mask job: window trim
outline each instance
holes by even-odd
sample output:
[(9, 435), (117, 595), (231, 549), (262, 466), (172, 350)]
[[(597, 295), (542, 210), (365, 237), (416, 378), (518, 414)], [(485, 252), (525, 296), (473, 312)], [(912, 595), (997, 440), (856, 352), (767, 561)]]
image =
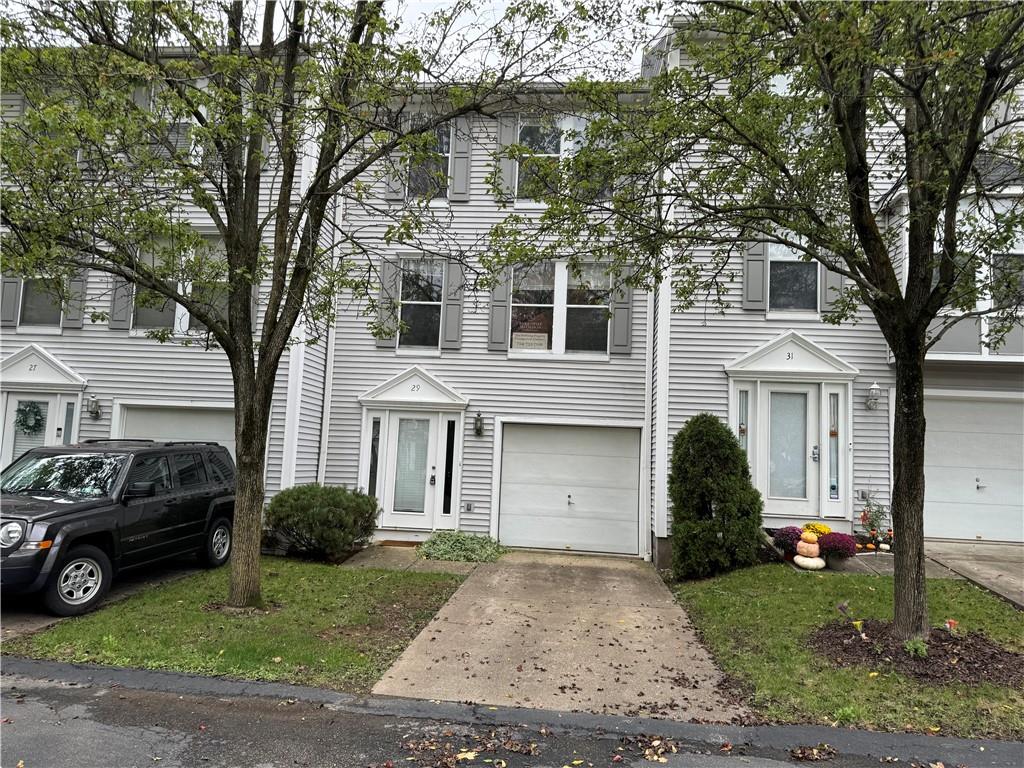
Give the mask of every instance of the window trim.
[[(515, 267), (512, 271), (512, 283), (509, 288), (508, 337), (507, 357), (511, 359), (568, 358), (575, 360), (592, 360), (601, 361), (610, 359), (611, 290), (610, 284), (608, 304), (602, 305), (568, 305), (567, 296), (569, 280), (568, 262), (563, 260), (553, 261), (555, 268), (551, 349), (542, 350), (524, 349), (514, 349), (511, 323), (513, 310), (517, 306), (549, 306), (545, 304), (528, 304), (514, 302), (513, 291)], [(603, 306), (608, 313), (606, 329), (606, 344), (605, 351), (582, 351), (566, 350), (565, 346), (567, 315), (567, 308), (572, 307), (585, 308)]]
[[(397, 299), (397, 310), (399, 323), (394, 335), (394, 349), (396, 354), (440, 356), (441, 348), (442, 324), (444, 320), (445, 302), (445, 286), (449, 264), (445, 259), (423, 255), (398, 256), (399, 269), (398, 274)], [(428, 306), (437, 306), (439, 310), (439, 319), (436, 345), (431, 346), (401, 346), (401, 339), (402, 307), (406, 304)], [(402, 299), (402, 288), (406, 273), (405, 263), (415, 261), (435, 261), (441, 263), (441, 298), (436, 302), (414, 300), (406, 301)]]
[(404, 200), (409, 201), (419, 201), (424, 204), (446, 207), (450, 204), (450, 196), (453, 177), (453, 169), (455, 134), (455, 123), (453, 119), (446, 123), (449, 134), (449, 140), (445, 178), (444, 194), (428, 198), (411, 194), (410, 185), (412, 178), (412, 158), (406, 159), (406, 176), (404, 182)]
[[(802, 258), (790, 249), (783, 255), (773, 255), (772, 250), (772, 243), (765, 242), (765, 315), (775, 319), (819, 319), (821, 314), (821, 295), (822, 265), (815, 261), (808, 261)], [(814, 290), (815, 304), (815, 309), (773, 309), (771, 302), (771, 268), (773, 262), (791, 262), (811, 264), (815, 266), (816, 281)]]
[(19, 333), (49, 335), (61, 335), (63, 331), (63, 325), (65, 317), (65, 308), (63, 304), (58, 302), (59, 315), (56, 323), (44, 325), (26, 324), (22, 323), (26, 285), (31, 281), (46, 280), (42, 275), (28, 278), (22, 278), (18, 288), (17, 310), (15, 331)]

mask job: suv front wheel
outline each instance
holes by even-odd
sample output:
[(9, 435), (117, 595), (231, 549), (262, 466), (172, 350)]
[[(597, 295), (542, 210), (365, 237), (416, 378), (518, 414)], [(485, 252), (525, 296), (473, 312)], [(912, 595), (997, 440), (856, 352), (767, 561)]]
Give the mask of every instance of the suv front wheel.
[(200, 552), (200, 557), (204, 566), (211, 568), (218, 567), (224, 564), (230, 558), (232, 543), (232, 524), (227, 518), (217, 518), (211, 524), (208, 530), (204, 549)]
[(112, 567), (108, 555), (97, 547), (89, 545), (81, 545), (72, 548), (65, 559), (50, 578), (45, 591), (44, 600), (46, 607), (53, 613), (60, 616), (78, 615), (89, 611), (101, 601), (109, 589), (112, 577)]

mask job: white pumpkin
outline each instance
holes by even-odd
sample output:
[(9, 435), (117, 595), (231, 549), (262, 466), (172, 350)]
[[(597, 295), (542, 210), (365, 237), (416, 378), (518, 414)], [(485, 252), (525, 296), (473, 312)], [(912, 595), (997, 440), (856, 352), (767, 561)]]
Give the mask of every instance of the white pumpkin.
[(795, 555), (793, 559), (794, 564), (803, 569), (808, 570), (820, 570), (825, 568), (826, 564), (825, 560), (819, 557), (805, 557), (801, 555)]
[(890, 545), (885, 543), (881, 543), (878, 548), (882, 551), (890, 551)]

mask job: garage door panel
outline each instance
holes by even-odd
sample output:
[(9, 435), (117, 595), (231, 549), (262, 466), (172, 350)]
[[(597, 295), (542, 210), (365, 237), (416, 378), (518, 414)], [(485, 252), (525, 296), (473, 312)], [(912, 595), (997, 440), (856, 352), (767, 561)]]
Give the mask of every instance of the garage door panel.
[[(545, 520), (545, 528), (539, 529), (531, 518), (514, 516), (502, 521), (502, 540), (509, 543), (514, 541), (516, 546), (545, 549), (570, 549), (574, 551), (602, 552), (633, 555), (637, 553), (636, 536), (636, 526), (625, 521), (589, 521), (566, 517), (552, 517)], [(568, 541), (572, 544), (562, 544)]]
[(633, 429), (597, 427), (559, 427), (551, 425), (507, 425), (505, 429), (503, 453), (507, 457), (517, 453), (540, 453), (567, 456), (587, 455), (596, 456), (616, 456), (622, 458), (635, 458), (639, 441), (639, 432)]
[(514, 546), (630, 554), (638, 554), (639, 482), (639, 429), (512, 424), (503, 429), (502, 467), (498, 521), (498, 537), (504, 543)]
[(957, 432), (978, 432), (984, 434), (1019, 434), (1022, 430), (1022, 406), (1018, 403), (994, 400), (931, 398), (926, 400), (925, 413), (929, 429), (933, 426), (933, 419), (937, 428)]
[(189, 407), (123, 406), (120, 437), (150, 439), (156, 441), (213, 441), (224, 445), (234, 457), (235, 449), (233, 411), (229, 409)]
[(548, 484), (569, 487), (580, 484), (577, 478), (583, 478), (591, 486), (612, 488), (625, 486), (634, 489), (638, 487), (639, 477), (636, 465), (636, 453), (632, 458), (632, 466), (624, 458), (603, 456), (562, 456), (554, 458), (549, 454), (531, 454), (517, 453), (512, 455), (506, 454), (504, 472), (516, 478), (528, 478), (536, 485)]
[(933, 428), (929, 423), (926, 433), (927, 464), (936, 467), (977, 467), (980, 471), (989, 468), (1018, 469), (1024, 456), (1024, 435), (990, 434), (979, 432), (958, 432)]
[(568, 493), (548, 493), (549, 486), (538, 486), (527, 484), (503, 484), (502, 505), (502, 514), (514, 514), (522, 516), (553, 515), (574, 518), (631, 519), (636, 516), (637, 495), (635, 490), (621, 489), (588, 489), (572, 493), (572, 504), (568, 503)]
[(1002, 541), (1024, 541), (1024, 403), (1017, 401), (930, 398), (926, 400), (927, 426), (925, 468), (925, 535), (930, 537)]

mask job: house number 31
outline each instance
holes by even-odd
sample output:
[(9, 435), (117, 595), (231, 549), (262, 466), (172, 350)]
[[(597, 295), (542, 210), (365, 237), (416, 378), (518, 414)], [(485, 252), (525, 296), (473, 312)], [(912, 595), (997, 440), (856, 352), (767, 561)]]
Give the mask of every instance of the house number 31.
[(786, 360), (793, 360), (795, 356), (795, 352), (787, 352), (786, 355)]

